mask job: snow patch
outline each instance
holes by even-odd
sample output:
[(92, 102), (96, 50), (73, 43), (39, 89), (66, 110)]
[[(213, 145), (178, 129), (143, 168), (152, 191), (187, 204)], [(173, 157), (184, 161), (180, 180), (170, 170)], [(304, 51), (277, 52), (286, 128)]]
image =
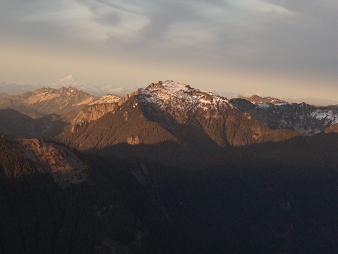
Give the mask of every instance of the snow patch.
[[(184, 118), (187, 118), (189, 112), (195, 112), (199, 110), (203, 112), (217, 112), (221, 109), (225, 108), (230, 109), (234, 108), (227, 98), (216, 95), (210, 92), (206, 92), (192, 88), (190, 86), (183, 83), (171, 81), (166, 81), (153, 84), (144, 89), (140, 89), (138, 97), (141, 102), (149, 103), (156, 106), (160, 109), (169, 113), (176, 119), (177, 114)], [(206, 113), (204, 117), (208, 117)]]
[(325, 121), (325, 123), (332, 125), (338, 123), (338, 112), (333, 112), (335, 111), (331, 110), (318, 109), (311, 113), (311, 116), (316, 119)]
[(269, 108), (271, 105), (264, 103), (260, 103), (256, 105), (260, 108)]

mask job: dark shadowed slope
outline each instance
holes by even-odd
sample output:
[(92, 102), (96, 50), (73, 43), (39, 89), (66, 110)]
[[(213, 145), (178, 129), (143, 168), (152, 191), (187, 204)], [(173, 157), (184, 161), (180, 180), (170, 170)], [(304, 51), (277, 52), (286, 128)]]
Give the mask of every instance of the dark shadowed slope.
[[(318, 135), (310, 137), (302, 137), (287, 141), (232, 148), (230, 152), (216, 154), (217, 159), (197, 167), (192, 163), (187, 167), (182, 164), (171, 167), (163, 164), (149, 153), (135, 153), (136, 150), (152, 147), (153, 151), (162, 151), (161, 144), (145, 145), (129, 145), (129, 149), (121, 150), (127, 160), (118, 160), (110, 153), (103, 157), (96, 154), (81, 155), (60, 145), (33, 140), (23, 141), (1, 137), (0, 164), (1, 172), (0, 197), (3, 202), (0, 208), (0, 253), (157, 253), (264, 253), (336, 253), (338, 232), (337, 210), (338, 158), (336, 154), (338, 143), (338, 135)], [(85, 166), (86, 177), (81, 181), (63, 185), (56, 181), (51, 165), (63, 165), (68, 161), (74, 166), (74, 160)], [(61, 170), (61, 176), (78, 168), (73, 166), (67, 171)], [(194, 157), (187, 157), (187, 162), (194, 162)], [(210, 152), (205, 158), (216, 155)], [(32, 150), (36, 159), (31, 158)]]
[[(116, 160), (113, 164), (101, 158), (88, 157), (84, 158), (77, 153), (61, 145), (34, 140), (14, 140), (1, 135), (0, 140), (0, 198), (1, 202), (0, 211), (0, 254), (55, 253), (91, 253), (172, 253), (168, 244), (168, 229), (166, 220), (160, 209), (152, 200), (145, 190), (126, 170), (129, 164), (123, 164)], [(167, 247), (161, 252), (162, 245)]]
[(61, 133), (67, 124), (62, 118), (56, 115), (48, 115), (38, 118), (34, 119), (28, 116), (18, 112), (12, 109), (0, 109), (0, 132), (5, 134), (23, 138), (34, 138), (39, 137), (48, 138), (52, 138)]

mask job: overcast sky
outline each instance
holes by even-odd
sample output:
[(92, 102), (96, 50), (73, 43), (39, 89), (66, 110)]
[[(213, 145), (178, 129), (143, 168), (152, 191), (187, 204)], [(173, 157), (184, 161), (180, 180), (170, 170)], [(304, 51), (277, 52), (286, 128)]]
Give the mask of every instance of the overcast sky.
[(264, 95), (318, 97), (338, 100), (338, 0), (57, 0), (0, 0), (0, 81), (23, 83), (49, 83), (69, 74), (84, 82), (96, 84), (110, 84), (114, 86), (142, 86), (153, 81), (171, 79), (185, 82), (197, 87), (209, 90), (229, 91), (245, 94), (258, 93)]

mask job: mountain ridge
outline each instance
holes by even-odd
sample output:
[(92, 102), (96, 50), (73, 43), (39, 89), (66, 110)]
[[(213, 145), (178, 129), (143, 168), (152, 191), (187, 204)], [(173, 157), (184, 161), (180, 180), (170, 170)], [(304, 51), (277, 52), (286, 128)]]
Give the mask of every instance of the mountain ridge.
[[(82, 146), (93, 149), (99, 143), (99, 148), (119, 143), (150, 144), (171, 141), (187, 144), (209, 145), (213, 144), (218, 146), (241, 145), (283, 139), (296, 136), (296, 132), (281, 130), (271, 130), (249, 116), (240, 112), (226, 98), (191, 88), (190, 86), (172, 81), (159, 81), (122, 99), (115, 114), (111, 112), (99, 119), (91, 123), (84, 129), (70, 135), (65, 134), (62, 139), (75, 143), (77, 147)], [(159, 136), (154, 139), (153, 133), (159, 130), (158, 135), (163, 135), (163, 139)], [(123, 123), (124, 127), (118, 126)], [(125, 133), (122, 135), (120, 129)], [(102, 143), (102, 139), (107, 141)]]
[[(0, 252), (5, 254), (16, 253), (44, 253), (97, 254), (110, 253), (127, 254), (230, 253), (336, 253), (337, 225), (337, 160), (338, 135), (333, 133), (337, 127), (334, 123), (334, 107), (317, 108), (306, 104), (256, 105), (244, 99), (229, 99), (173, 81), (164, 81), (151, 84), (111, 103), (87, 104), (77, 108), (64, 129), (53, 141), (31, 137), (39, 134), (40, 130), (30, 133), (29, 122), (41, 121), (10, 109), (2, 118), (0, 113), (0, 127), (5, 126), (8, 131), (27, 131), (31, 138), (0, 136), (0, 208)], [(311, 130), (320, 129), (319, 133), (303, 133), (292, 129), (301, 125), (309, 126)], [(47, 118), (64, 119), (58, 115), (46, 114)], [(282, 120), (289, 120), (279, 130)]]
[[(120, 109), (123, 103), (133, 97), (139, 101), (134, 104), (135, 108), (138, 102), (148, 118), (168, 114), (165, 118), (170, 118), (178, 124), (192, 124), (193, 128), (202, 129), (212, 141), (222, 146), (229, 142), (235, 144), (255, 143), (255, 139), (268, 140), (278, 138), (278, 130), (283, 132), (294, 131), (304, 135), (313, 135), (320, 132), (330, 132), (335, 131), (334, 125), (338, 122), (338, 107), (333, 106), (321, 107), (313, 106), (303, 103), (299, 104), (289, 103), (283, 100), (271, 97), (252, 96), (247, 98), (238, 98), (228, 99), (213, 93), (199, 90), (182, 83), (170, 80), (153, 83), (145, 88), (141, 88), (121, 98), (113, 95), (93, 96), (74, 87), (48, 88), (43, 88), (17, 96), (11, 96), (3, 94), (0, 97), (0, 108), (11, 108), (34, 118), (40, 118), (49, 114), (58, 114), (69, 124), (66, 128), (72, 133), (79, 132), (81, 128), (98, 120), (106, 114), (113, 113)], [(232, 126), (227, 132), (220, 118), (226, 118), (231, 115), (233, 119), (232, 125), (237, 125), (247, 132), (250, 127), (256, 126), (256, 134), (240, 134), (244, 137), (236, 137), (237, 134), (231, 131)], [(136, 134), (131, 133), (130, 138), (131, 142), (137, 142)], [(242, 114), (234, 113), (237, 109)], [(240, 119), (234, 116), (241, 115)], [(162, 127), (167, 124), (162, 122)], [(224, 116), (225, 111), (229, 113)], [(237, 121), (243, 123), (238, 125)]]

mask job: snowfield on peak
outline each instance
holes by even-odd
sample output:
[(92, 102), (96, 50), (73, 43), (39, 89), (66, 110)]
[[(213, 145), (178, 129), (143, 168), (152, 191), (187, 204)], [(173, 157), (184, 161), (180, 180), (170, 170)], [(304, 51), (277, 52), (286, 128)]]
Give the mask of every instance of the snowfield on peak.
[(210, 92), (205, 92), (198, 89), (195, 89), (183, 83), (171, 81), (162, 82), (161, 81), (157, 83), (153, 83), (144, 89), (140, 89), (140, 97), (141, 101), (157, 105), (163, 110), (167, 110), (172, 107), (184, 111), (195, 111), (199, 109), (205, 111), (214, 109), (218, 109), (220, 107), (233, 108), (232, 104), (231, 104), (227, 98), (220, 96), (214, 94)]
[(326, 124), (333, 125), (338, 123), (338, 112), (335, 112), (332, 110), (317, 109), (311, 113), (311, 116), (319, 120), (324, 120)]

